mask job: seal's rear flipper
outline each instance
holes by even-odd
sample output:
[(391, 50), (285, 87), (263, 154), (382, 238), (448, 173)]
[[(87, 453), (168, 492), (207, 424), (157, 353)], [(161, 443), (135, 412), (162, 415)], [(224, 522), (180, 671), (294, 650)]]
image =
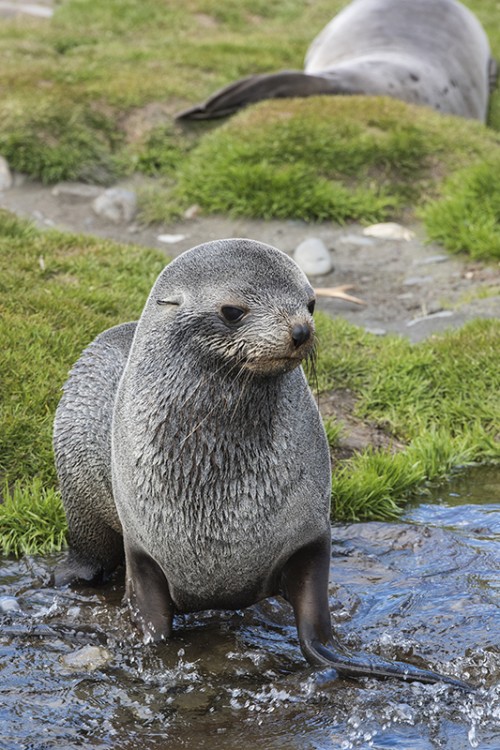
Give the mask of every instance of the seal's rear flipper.
[(217, 92), (205, 102), (188, 109), (177, 115), (176, 119), (182, 121), (212, 119), (227, 116), (248, 105), (262, 100), (269, 99), (291, 97), (304, 97), (325, 94), (344, 94), (353, 93), (338, 84), (334, 77), (309, 75), (299, 71), (283, 71), (278, 73), (267, 75), (253, 75), (242, 79), (231, 84)]
[(293, 607), (295, 616), (301, 649), (304, 656), (311, 665), (324, 669), (334, 669), (341, 677), (361, 677), (394, 678), (405, 681), (418, 681), (424, 683), (443, 683), (469, 691), (474, 690), (471, 686), (457, 679), (441, 675), (435, 672), (402, 662), (393, 662), (371, 654), (352, 654), (334, 640), (331, 627), (328, 599), (328, 582), (330, 559), (330, 537), (326, 536), (301, 549), (292, 556), (284, 566), (282, 574), (282, 592)]

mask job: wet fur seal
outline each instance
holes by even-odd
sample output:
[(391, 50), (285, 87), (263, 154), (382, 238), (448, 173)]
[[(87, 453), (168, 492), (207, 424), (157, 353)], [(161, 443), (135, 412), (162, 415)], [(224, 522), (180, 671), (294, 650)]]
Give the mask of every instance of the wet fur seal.
[(268, 75), (253, 75), (231, 84), (216, 93), (205, 102), (185, 110), (176, 118), (182, 121), (208, 119), (226, 116), (247, 105), (263, 99), (320, 95), (385, 95), (411, 103), (428, 106), (442, 113), (486, 121), (490, 92), (496, 83), (496, 64), (491, 56), (488, 39), (480, 23), (470, 10), (455, 0), (354, 0), (331, 20), (313, 41), (306, 54), (304, 71), (285, 71)]
[(94, 582), (110, 575), (125, 557), (127, 598), (133, 619), (149, 640), (160, 641), (170, 638), (174, 613), (220, 608), (241, 609), (269, 596), (282, 595), (294, 609), (301, 650), (309, 663), (348, 676), (368, 675), (464, 686), (462, 682), (407, 664), (348, 652), (333, 638), (327, 594), (331, 549), (329, 449), (321, 419), (300, 363), (314, 352), (314, 289), (294, 261), (277, 249), (246, 238), (208, 242), (183, 253), (162, 271), (154, 285), (138, 322), (121, 324), (102, 333), (85, 350), (71, 372), (55, 417), (54, 448), (61, 491), (69, 527), (69, 554), (55, 575), (56, 585), (78, 580)]

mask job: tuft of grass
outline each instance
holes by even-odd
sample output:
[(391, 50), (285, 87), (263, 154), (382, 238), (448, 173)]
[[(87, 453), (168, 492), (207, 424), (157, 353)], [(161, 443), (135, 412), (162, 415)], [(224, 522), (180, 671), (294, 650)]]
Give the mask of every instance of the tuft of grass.
[(344, 463), (332, 476), (332, 514), (337, 521), (384, 520), (395, 518), (401, 513), (409, 497), (419, 491), (424, 493), (429, 483), (442, 480), (458, 467), (462, 468), (482, 460), (498, 460), (500, 456), (500, 445), (477, 424), (471, 430), (457, 437), (451, 437), (446, 428), (434, 427), (416, 437), (403, 452), (394, 454), (387, 450), (368, 450), (355, 456)]
[(439, 200), (427, 204), (421, 213), (429, 237), (441, 243), (452, 252), (468, 252), (472, 258), (479, 259), (500, 258), (500, 154), (495, 152), (487, 161), (461, 169), (446, 182), (443, 188), (443, 195)]
[(321, 344), (317, 367), (318, 388), (321, 392), (340, 386), (350, 388), (360, 395), (357, 407), (358, 416), (373, 419), (397, 437), (406, 441), (413, 440), (423, 432), (441, 426), (454, 436), (472, 428), (477, 422), (493, 435), (500, 431), (500, 372), (498, 366), (498, 352), (500, 348), (500, 323), (495, 320), (478, 320), (470, 322), (461, 329), (443, 334), (413, 345), (405, 339), (394, 336), (383, 338), (373, 336), (342, 320), (332, 321), (323, 315), (317, 314), (317, 329)]
[(115, 129), (112, 119), (82, 106), (73, 104), (68, 117), (67, 103), (63, 105), (53, 100), (31, 108), (29, 116), (24, 112), (11, 118), (11, 126), (7, 129), (0, 129), (0, 151), (12, 168), (20, 172), (27, 173), (45, 183), (51, 183), (63, 180), (76, 180), (101, 184), (108, 184), (120, 175), (119, 161), (113, 156), (121, 140)]
[(5, 485), (3, 493), (3, 501), (0, 505), (0, 555), (19, 557), (26, 554), (47, 554), (61, 550), (66, 544), (67, 525), (59, 493), (51, 487), (45, 487), (41, 479), (36, 477), (30, 481), (16, 482), (12, 488)]
[(171, 124), (156, 127), (146, 133), (143, 142), (139, 146), (136, 161), (136, 169), (146, 175), (151, 177), (164, 176), (172, 177), (177, 169), (182, 163), (194, 144), (195, 140), (193, 136), (182, 134), (180, 128), (176, 128)]
[(325, 419), (324, 424), (327, 440), (330, 448), (334, 448), (338, 446), (341, 436), (343, 432), (343, 423), (332, 419)]
[(478, 461), (500, 460), (500, 372), (498, 366), (498, 352), (500, 348), (500, 322), (490, 320), (475, 320), (462, 328), (414, 345), (398, 337), (379, 339), (344, 321), (334, 321), (317, 314), (317, 328), (322, 346), (317, 364), (318, 390), (328, 390), (338, 386), (349, 387), (358, 395), (357, 416), (375, 422), (400, 441), (407, 443), (407, 448), (395, 456), (390, 450), (368, 451), (353, 457), (333, 472), (332, 507), (335, 518), (341, 520), (391, 517), (400, 512), (410, 491), (449, 474), (453, 468)]

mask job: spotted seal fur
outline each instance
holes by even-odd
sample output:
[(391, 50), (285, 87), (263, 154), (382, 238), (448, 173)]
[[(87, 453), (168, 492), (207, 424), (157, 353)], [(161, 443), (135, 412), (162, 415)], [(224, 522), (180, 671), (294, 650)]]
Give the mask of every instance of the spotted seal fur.
[(457, 0), (354, 0), (328, 23), (313, 41), (306, 54), (304, 71), (284, 71), (267, 75), (252, 75), (229, 85), (216, 93), (204, 103), (196, 105), (179, 114), (178, 119), (182, 121), (208, 119), (226, 116), (247, 105), (263, 99), (320, 95), (385, 95), (411, 103), (428, 106), (440, 112), (485, 121), (488, 109), (489, 94), (495, 83), (497, 66), (491, 55), (487, 35), (475, 15)]

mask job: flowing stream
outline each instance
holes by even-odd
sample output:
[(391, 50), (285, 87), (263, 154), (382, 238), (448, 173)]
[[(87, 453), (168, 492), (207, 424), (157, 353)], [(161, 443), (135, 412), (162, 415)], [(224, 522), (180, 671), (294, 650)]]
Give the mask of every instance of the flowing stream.
[(441, 685), (406, 684), (393, 680), (333, 680), (329, 672), (314, 672), (302, 659), (290, 610), (282, 600), (269, 600), (243, 612), (208, 612), (177, 618), (175, 639), (160, 647), (143, 644), (121, 604), (123, 587), (120, 581), (98, 589), (56, 590), (46, 585), (56, 558), (3, 559), (0, 563), (0, 750), (72, 750), (78, 748), (125, 750), (235, 749), (260, 747), (266, 750), (355, 750), (500, 749), (500, 467), (477, 468), (457, 477), (408, 509), (399, 523), (368, 523), (333, 526), (330, 602), (334, 626), (340, 639), (352, 648), (410, 661), (469, 681), (479, 689), (469, 694)]

